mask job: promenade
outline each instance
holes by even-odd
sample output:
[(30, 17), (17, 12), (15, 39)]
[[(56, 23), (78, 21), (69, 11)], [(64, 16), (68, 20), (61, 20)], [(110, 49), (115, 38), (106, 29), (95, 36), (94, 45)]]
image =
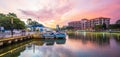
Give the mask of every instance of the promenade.
[(2, 33), (0, 33), (0, 46), (8, 45), (14, 43), (22, 41), (29, 39), (30, 39), (34, 36), (31, 35), (35, 34), (35, 32), (31, 32), (19, 33), (14, 33), (12, 36), (10, 33), (6, 32)]
[[(12, 37), (12, 36), (10, 32), (0, 32), (0, 39), (4, 38), (8, 38)], [(19, 36), (23, 36), (31, 34), (34, 34), (36, 32), (27, 32), (23, 33), (19, 32), (18, 33), (14, 33), (13, 36), (14, 37)]]

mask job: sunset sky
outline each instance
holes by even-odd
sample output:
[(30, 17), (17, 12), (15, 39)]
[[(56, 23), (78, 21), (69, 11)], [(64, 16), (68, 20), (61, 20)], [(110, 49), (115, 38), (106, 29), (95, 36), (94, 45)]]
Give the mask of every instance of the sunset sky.
[(113, 23), (117, 20), (120, 19), (120, 0), (0, 0), (0, 13), (4, 13), (6, 14), (10, 12), (12, 12), (16, 13), (19, 18), (21, 18), (21, 20), (25, 21), (29, 18), (33, 18), (31, 19), (36, 20), (41, 23), (45, 25), (46, 26), (51, 27), (55, 27), (58, 23), (60, 26), (67, 25), (68, 22), (73, 21), (81, 20), (82, 18), (86, 18), (90, 19), (98, 17), (107, 17), (111, 18), (111, 23)]

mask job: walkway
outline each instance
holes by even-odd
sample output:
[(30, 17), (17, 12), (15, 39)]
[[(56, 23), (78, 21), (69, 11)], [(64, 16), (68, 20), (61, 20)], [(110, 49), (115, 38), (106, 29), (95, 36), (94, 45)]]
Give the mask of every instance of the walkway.
[[(30, 34), (34, 34), (36, 32), (28, 32), (24, 33), (14, 33), (13, 37), (18, 36), (24, 36)], [(12, 37), (11, 33), (4, 33), (0, 32), (0, 39), (3, 38), (7, 38)]]

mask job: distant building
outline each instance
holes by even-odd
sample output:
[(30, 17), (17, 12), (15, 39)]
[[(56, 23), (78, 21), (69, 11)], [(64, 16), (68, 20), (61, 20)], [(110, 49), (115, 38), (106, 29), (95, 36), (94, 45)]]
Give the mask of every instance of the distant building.
[(89, 24), (89, 20), (87, 19), (82, 19), (81, 21), (77, 21), (69, 22), (68, 25), (73, 27), (75, 29), (80, 29), (85, 30), (83, 29), (88, 29), (89, 25), (87, 24)]
[(94, 25), (101, 25), (106, 24), (107, 29), (110, 23), (110, 18), (100, 17), (99, 18), (95, 18), (90, 20), (90, 27), (93, 28), (96, 26)]
[(89, 24), (89, 20), (87, 19), (82, 19), (81, 22), (81, 29), (84, 30), (89, 29), (90, 25)]
[(101, 25), (106, 24), (107, 27), (107, 29), (110, 23), (110, 18), (98, 17), (100, 18), (95, 18), (90, 20), (86, 19), (82, 19), (79, 21), (73, 21), (68, 23), (68, 26), (71, 26), (75, 29), (87, 30), (88, 29), (94, 29), (95, 25)]
[(75, 29), (81, 29), (81, 22), (79, 21), (72, 21), (74, 22), (70, 22), (67, 24)]

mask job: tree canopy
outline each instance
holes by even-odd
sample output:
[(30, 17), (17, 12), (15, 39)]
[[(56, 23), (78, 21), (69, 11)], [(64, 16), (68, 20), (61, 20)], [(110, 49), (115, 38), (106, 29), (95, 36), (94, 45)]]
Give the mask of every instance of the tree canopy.
[(110, 24), (109, 27), (109, 29), (120, 29), (120, 24)]
[(120, 24), (120, 19), (116, 21), (116, 24)]
[(41, 24), (36, 21), (32, 21), (32, 20), (27, 24), (33, 27), (43, 27), (45, 26)]
[(65, 30), (73, 30), (75, 28), (71, 26), (64, 26), (60, 29)]
[[(10, 30), (12, 27), (12, 25), (14, 29), (25, 29), (25, 23), (18, 18), (17, 19), (17, 15), (13, 13), (6, 14), (0, 13), (0, 26), (4, 27), (6, 30)], [(13, 25), (11, 22), (13, 18)]]

